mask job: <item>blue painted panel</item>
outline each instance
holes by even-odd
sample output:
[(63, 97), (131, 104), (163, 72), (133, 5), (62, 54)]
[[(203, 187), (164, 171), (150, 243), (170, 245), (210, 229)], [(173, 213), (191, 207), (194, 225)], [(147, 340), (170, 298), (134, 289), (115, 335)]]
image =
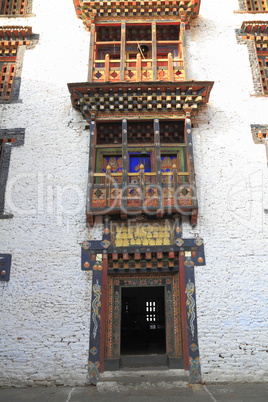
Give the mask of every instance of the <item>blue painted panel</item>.
[(151, 172), (151, 165), (150, 154), (146, 155), (136, 154), (130, 154), (129, 158), (130, 164), (130, 166), (129, 171), (133, 173), (138, 173), (140, 170), (139, 166), (141, 165), (139, 164), (143, 164), (145, 168), (144, 171), (147, 172)]

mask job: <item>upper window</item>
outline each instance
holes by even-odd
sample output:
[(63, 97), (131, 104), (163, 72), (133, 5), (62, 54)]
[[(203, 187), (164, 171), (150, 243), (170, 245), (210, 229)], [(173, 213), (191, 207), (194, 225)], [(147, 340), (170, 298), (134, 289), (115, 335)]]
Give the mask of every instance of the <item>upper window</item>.
[(2, 0), (0, 4), (0, 15), (25, 16), (25, 15), (30, 13), (31, 11), (31, 1), (23, 0)]
[[(252, 69), (253, 79), (255, 91), (257, 95), (268, 95), (268, 58), (267, 39), (268, 25), (266, 22), (254, 21), (249, 22), (244, 22), (242, 25), (240, 34), (244, 40), (248, 41), (249, 55), (251, 63)], [(259, 68), (256, 68), (256, 64), (258, 64)]]
[(182, 45), (183, 39), (183, 30), (181, 30), (179, 24), (170, 25), (164, 24), (156, 24), (156, 28), (150, 23), (141, 25), (131, 24), (113, 26), (97, 26), (94, 53), (93, 75), (92, 80), (96, 82), (115, 81), (154, 81), (158, 80), (165, 81), (181, 81), (185, 79), (183, 55)]
[(21, 70), (24, 50), (27, 46), (32, 45), (36, 42), (36, 36), (32, 34), (32, 29), (29, 27), (17, 27), (15, 26), (9, 27), (0, 27), (0, 39), (3, 45), (0, 49), (0, 102), (6, 102), (18, 100), (19, 95)]
[(255, 13), (263, 12), (267, 12), (268, 10), (268, 1), (266, 0), (245, 0), (246, 2), (246, 7), (247, 11), (252, 12), (257, 12)]

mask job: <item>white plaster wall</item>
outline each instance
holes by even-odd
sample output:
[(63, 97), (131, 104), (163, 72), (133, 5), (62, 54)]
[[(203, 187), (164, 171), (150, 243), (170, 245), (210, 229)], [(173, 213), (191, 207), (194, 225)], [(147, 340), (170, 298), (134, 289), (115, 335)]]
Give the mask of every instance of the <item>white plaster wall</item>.
[(32, 26), (33, 32), (41, 36), (35, 49), (26, 50), (23, 64), (20, 103), (5, 105), (0, 105), (0, 128), (25, 128), (25, 144), (17, 149), (13, 147), (6, 196), (6, 211), (15, 214), (13, 219), (1, 220), (0, 253), (12, 253), (11, 282), (0, 284), (1, 333), (0, 362), (0, 385), (8, 385), (86, 384), (87, 372), (90, 314), (91, 274), (80, 270), (80, 242), (85, 228), (85, 198), (87, 181), (88, 151), (88, 131), (84, 130), (85, 124), (80, 115), (72, 109), (67, 83), (87, 80), (89, 33), (85, 31), (82, 22), (77, 19), (72, 1), (60, 0), (33, 0), (33, 12), (37, 16), (26, 19), (0, 19), (0, 25), (15, 25)]
[[(13, 220), (1, 220), (1, 253), (12, 253), (11, 281), (0, 285), (1, 315), (0, 385), (86, 384), (89, 336), (90, 273), (80, 271), (80, 248), (78, 243), (88, 238), (85, 222), (85, 201), (88, 155), (88, 133), (81, 115), (72, 109), (67, 83), (87, 81), (87, 70), (89, 35), (76, 17), (72, 0), (34, 0), (34, 18), (16, 20), (17, 25), (30, 25), (40, 37), (38, 45), (25, 53), (20, 94), (21, 103), (0, 106), (0, 128), (26, 128), (24, 146), (12, 149), (5, 211), (14, 213)], [(214, 0), (203, 0), (199, 16), (187, 34), (187, 47), (189, 79), (215, 81), (209, 103), (197, 117), (198, 127), (194, 129), (195, 158), (200, 212), (198, 225), (194, 231), (185, 225), (184, 236), (201, 235), (205, 241), (207, 265), (196, 269), (198, 320), (202, 375), (204, 381), (265, 381), (268, 373), (267, 350), (267, 219), (263, 209), (268, 208), (266, 159), (264, 145), (254, 145), (249, 124), (268, 124), (266, 111), (268, 98), (255, 98), (247, 47), (237, 44), (235, 32), (244, 20), (263, 19), (263, 15), (234, 14), (239, 2), (227, 0), (221, 3)], [(14, 25), (14, 19), (7, 20), (1, 19), (0, 24)], [(92, 231), (92, 237), (100, 237), (100, 231)]]
[(267, 20), (267, 14), (250, 15), (233, 13), (238, 9), (238, 2), (231, 0), (216, 2), (212, 0), (202, 0), (200, 14), (187, 34), (187, 51), (189, 66), (189, 79), (215, 81), (209, 104), (197, 117), (198, 128), (193, 129), (199, 205), (199, 219), (197, 228), (189, 233), (197, 234), (204, 238), (207, 266), (196, 268), (196, 286), (199, 340), (203, 381), (268, 381), (268, 345), (267, 341), (268, 325), (267, 300), (268, 232), (268, 216), (263, 210), (268, 208), (267, 192), (268, 182), (265, 146), (253, 144), (250, 124), (267, 124), (268, 97), (254, 97), (253, 83), (247, 46), (237, 43), (235, 30), (240, 28), (243, 21), (258, 20)]

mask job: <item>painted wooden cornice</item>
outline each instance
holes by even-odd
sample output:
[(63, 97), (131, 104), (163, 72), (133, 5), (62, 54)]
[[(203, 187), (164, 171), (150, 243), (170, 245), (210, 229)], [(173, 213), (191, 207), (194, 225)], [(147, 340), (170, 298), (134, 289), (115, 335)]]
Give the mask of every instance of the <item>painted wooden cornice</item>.
[(97, 1), (77, 0), (73, 0), (78, 18), (82, 19), (86, 27), (89, 28), (92, 23), (101, 22), (130, 20), (149, 20), (157, 18), (171, 20), (179, 20), (185, 23), (187, 28), (192, 20), (198, 15), (200, 6), (200, 0), (190, 0), (168, 1), (164, 1), (160, 0), (156, 1)]
[(249, 21), (247, 22), (243, 22), (242, 26), (241, 27), (241, 35), (245, 40), (266, 41), (268, 44), (268, 21)]
[(146, 116), (151, 113), (177, 114), (190, 115), (195, 115), (203, 104), (208, 103), (210, 92), (213, 86), (213, 82), (184, 81), (180, 83), (176, 82), (170, 82), (166, 83), (158, 82), (119, 83), (104, 83), (100, 84), (90, 83), (72, 83), (68, 85), (71, 96), (73, 107), (81, 112), (84, 118), (90, 121), (94, 116), (104, 118), (110, 116), (116, 117), (117, 114), (122, 117), (125, 113), (129, 116), (137, 114)]
[(0, 42), (1, 46), (16, 46), (29, 45), (34, 43), (34, 41), (38, 40), (38, 35), (32, 33), (32, 29), (31, 27), (13, 26), (0, 26)]

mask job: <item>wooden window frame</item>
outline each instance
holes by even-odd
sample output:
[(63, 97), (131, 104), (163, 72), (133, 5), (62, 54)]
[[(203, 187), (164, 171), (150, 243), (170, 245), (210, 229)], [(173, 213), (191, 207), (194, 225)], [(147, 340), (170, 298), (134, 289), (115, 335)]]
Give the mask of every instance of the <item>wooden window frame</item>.
[(27, 17), (32, 15), (32, 0), (2, 0), (0, 7), (0, 17), (4, 17), (8, 16), (15, 17)]
[(266, 0), (245, 0), (245, 4), (246, 10), (248, 13), (264, 13), (268, 12), (268, 1)]

